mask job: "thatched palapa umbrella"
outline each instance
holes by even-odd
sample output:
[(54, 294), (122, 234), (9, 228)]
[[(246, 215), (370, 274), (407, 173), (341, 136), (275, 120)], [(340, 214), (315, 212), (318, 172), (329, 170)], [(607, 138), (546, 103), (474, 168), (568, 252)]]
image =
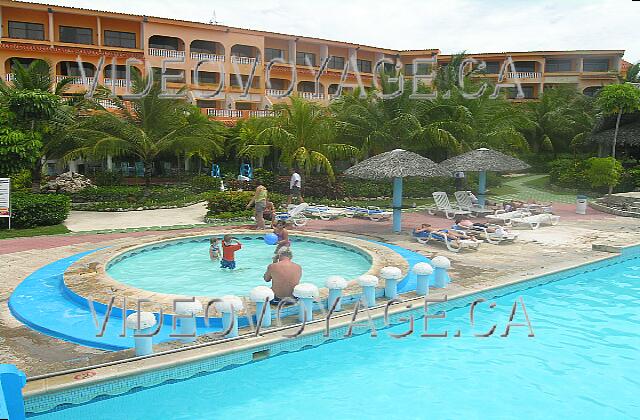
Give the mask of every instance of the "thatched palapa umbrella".
[(372, 157), (357, 164), (345, 171), (345, 175), (353, 177), (372, 180), (393, 179), (393, 232), (401, 232), (401, 215), (403, 178), (408, 177), (451, 177), (451, 173), (443, 169), (437, 164), (429, 159), (412, 152), (400, 149), (392, 150)]
[(519, 171), (527, 169), (531, 166), (518, 159), (500, 152), (485, 148), (480, 148), (448, 159), (440, 163), (441, 167), (452, 172), (462, 171), (465, 172), (479, 172), (479, 180), (478, 195), (479, 205), (484, 206), (485, 201), (486, 183), (486, 171), (503, 172)]

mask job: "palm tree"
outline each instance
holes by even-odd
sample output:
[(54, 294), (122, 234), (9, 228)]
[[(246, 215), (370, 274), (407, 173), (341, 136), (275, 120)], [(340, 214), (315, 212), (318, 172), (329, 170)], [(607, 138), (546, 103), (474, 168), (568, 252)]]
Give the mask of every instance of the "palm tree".
[(274, 106), (274, 110), (279, 116), (272, 120), (273, 124), (263, 129), (255, 135), (255, 139), (247, 143), (240, 151), (240, 155), (249, 157), (264, 156), (270, 151), (277, 150), (280, 154), (280, 159), (289, 167), (296, 165), (308, 174), (313, 170), (322, 170), (327, 173), (329, 179), (334, 179), (333, 161), (337, 159), (347, 159), (357, 155), (359, 149), (349, 144), (335, 142), (336, 125), (334, 120), (327, 108), (317, 103), (293, 96), (290, 104), (279, 104)]
[(32, 180), (32, 189), (33, 193), (39, 193), (41, 181), (44, 157), (56, 157), (63, 153), (68, 144), (65, 134), (68, 127), (73, 124), (78, 110), (77, 106), (64, 100), (62, 96), (68, 89), (71, 82), (71, 78), (64, 78), (56, 83), (53, 77), (52, 68), (49, 62), (42, 60), (34, 60), (27, 66), (14, 59), (12, 70), (14, 75), (12, 82), (7, 83), (0, 78), (0, 100), (2, 104), (13, 116), (12, 121), (18, 129), (31, 133), (31, 137), (37, 137), (42, 144), (31, 168)]
[[(102, 110), (84, 118), (72, 134), (80, 141), (79, 146), (67, 154), (66, 159), (72, 159), (79, 156), (98, 158), (105, 158), (109, 155), (116, 156), (135, 156), (143, 162), (144, 167), (145, 189), (149, 188), (153, 170), (152, 163), (162, 153), (183, 154), (188, 157), (196, 155), (206, 160), (223, 153), (223, 126), (217, 122), (211, 121), (195, 107), (180, 99), (161, 98), (161, 85), (155, 81), (146, 95), (127, 102), (113, 98), (115, 109), (111, 111)], [(143, 92), (149, 79), (134, 74), (132, 86), (133, 93)]]
[(572, 87), (555, 87), (546, 90), (538, 102), (527, 104), (526, 111), (531, 124), (528, 129), (524, 130), (533, 152), (543, 151), (564, 152), (570, 149), (572, 140), (582, 133), (590, 132), (594, 123), (593, 100), (585, 95), (578, 92)]

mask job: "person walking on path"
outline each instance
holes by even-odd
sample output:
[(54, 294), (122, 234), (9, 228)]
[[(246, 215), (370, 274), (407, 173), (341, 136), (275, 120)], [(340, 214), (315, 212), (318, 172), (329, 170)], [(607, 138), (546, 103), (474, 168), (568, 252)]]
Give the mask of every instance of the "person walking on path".
[(301, 176), (296, 170), (292, 168), (291, 170), (290, 187), (290, 191), (288, 199), (288, 205), (290, 205), (295, 197), (299, 200), (299, 204), (303, 202), (303, 198), (301, 192)]
[(262, 185), (257, 185), (254, 196), (248, 204), (246, 208), (249, 209), (252, 205), (254, 208), (254, 215), (256, 223), (256, 229), (258, 230), (265, 229), (265, 223), (263, 214), (266, 208), (267, 204), (267, 200), (268, 192), (266, 188)]

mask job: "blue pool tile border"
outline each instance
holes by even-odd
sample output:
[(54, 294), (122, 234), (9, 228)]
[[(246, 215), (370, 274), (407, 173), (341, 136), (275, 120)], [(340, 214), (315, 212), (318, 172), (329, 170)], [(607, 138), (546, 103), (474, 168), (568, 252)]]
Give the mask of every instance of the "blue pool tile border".
[[(347, 331), (348, 325), (331, 330), (327, 338), (320, 332), (294, 339), (289, 339), (270, 344), (256, 346), (252, 348), (179, 365), (108, 380), (98, 383), (28, 397), (25, 402), (26, 410), (31, 416), (66, 408), (70, 405), (76, 405), (88, 403), (94, 400), (106, 398), (160, 385), (168, 382), (185, 380), (198, 375), (207, 374), (254, 362), (253, 357), (255, 352), (268, 351), (269, 357), (317, 346), (341, 339)], [(467, 306), (479, 298), (492, 299), (589, 272), (628, 260), (640, 257), (640, 245), (623, 249), (620, 254), (597, 261), (539, 276), (511, 284), (481, 291), (440, 303), (431, 304), (431, 311), (447, 311)], [(381, 330), (405, 322), (407, 316), (421, 317), (423, 313), (422, 305), (403, 312), (389, 315), (389, 325), (384, 325), (384, 319), (378, 318), (373, 320), (376, 329)], [(358, 334), (367, 334), (367, 330)]]

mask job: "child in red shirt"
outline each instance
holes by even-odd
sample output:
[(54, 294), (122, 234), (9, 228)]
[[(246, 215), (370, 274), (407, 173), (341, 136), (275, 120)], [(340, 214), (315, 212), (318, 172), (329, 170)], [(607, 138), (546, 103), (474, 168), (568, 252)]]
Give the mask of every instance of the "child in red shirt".
[(242, 244), (237, 240), (228, 234), (223, 237), (222, 246), (222, 253), (221, 268), (227, 268), (231, 270), (236, 268), (235, 256), (235, 252), (242, 248)]

